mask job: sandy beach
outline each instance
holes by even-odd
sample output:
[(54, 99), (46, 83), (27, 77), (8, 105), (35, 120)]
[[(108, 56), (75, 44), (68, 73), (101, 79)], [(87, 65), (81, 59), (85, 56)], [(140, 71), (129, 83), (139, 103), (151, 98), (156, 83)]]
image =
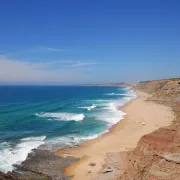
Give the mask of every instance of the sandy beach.
[[(161, 127), (170, 125), (174, 119), (174, 115), (170, 107), (164, 105), (156, 104), (155, 102), (147, 101), (146, 100), (150, 95), (146, 93), (140, 91), (136, 91), (138, 98), (134, 100), (129, 103), (124, 107), (122, 109), (126, 114), (123, 120), (122, 120), (116, 125), (106, 134), (96, 139), (83, 143), (81, 146), (57, 151), (57, 154), (64, 157), (68, 156), (72, 156), (80, 158), (79, 161), (72, 164), (64, 170), (68, 176), (72, 176), (72, 180), (78, 180), (109, 179), (116, 179), (121, 171), (121, 167), (116, 168), (120, 170), (114, 173), (112, 177), (108, 177), (102, 173), (102, 169), (108, 164), (113, 166), (115, 163), (111, 163), (117, 161), (116, 164), (120, 164), (120, 152), (127, 151), (132, 149), (136, 147), (137, 143), (143, 135), (147, 134)], [(89, 163), (95, 163), (95, 166), (90, 166)]]

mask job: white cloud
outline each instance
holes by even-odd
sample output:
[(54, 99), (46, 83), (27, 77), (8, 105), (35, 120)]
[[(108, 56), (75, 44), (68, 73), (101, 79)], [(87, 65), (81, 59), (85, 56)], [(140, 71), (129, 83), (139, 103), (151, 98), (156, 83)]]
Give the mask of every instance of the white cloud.
[(96, 65), (98, 63), (92, 62), (80, 62), (70, 65), (72, 67), (82, 67), (92, 65)]
[[(48, 84), (73, 83), (80, 82), (86, 79), (89, 75), (81, 75), (82, 71), (80, 69), (76, 68), (68, 68), (63, 66), (64, 68), (61, 67), (61, 65), (66, 62), (65, 61), (61, 61), (43, 62), (35, 62), (37, 63), (30, 62), (26, 62), (14, 60), (2, 59), (0, 56), (0, 83), (9, 83), (7, 84), (22, 83), (35, 83)], [(68, 64), (72, 61), (67, 61)], [(81, 67), (83, 66), (82, 64)], [(55, 67), (54, 69), (52, 68)]]
[(49, 47), (46, 49), (49, 51), (66, 51), (66, 49), (57, 48), (53, 48)]

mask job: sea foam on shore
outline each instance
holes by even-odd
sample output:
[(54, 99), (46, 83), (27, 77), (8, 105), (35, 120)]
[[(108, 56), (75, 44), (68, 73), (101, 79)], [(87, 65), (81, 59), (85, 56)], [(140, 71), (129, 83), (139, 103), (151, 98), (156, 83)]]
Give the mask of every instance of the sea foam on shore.
[[(11, 118), (4, 122), (4, 126), (8, 128), (11, 124), (10, 134), (7, 130), (2, 130), (4, 139), (1, 137), (0, 150), (0, 170), (5, 172), (14, 170), (13, 164), (19, 164), (26, 159), (27, 155), (35, 148), (46, 149), (53, 151), (57, 149), (76, 146), (84, 142), (98, 137), (107, 132), (110, 127), (120, 121), (124, 116), (126, 114), (119, 109), (137, 96), (135, 94), (130, 88), (106, 87), (78, 87), (78, 91), (82, 91), (80, 94), (74, 93), (72, 98), (68, 96), (71, 95), (67, 93), (66, 100), (62, 100), (62, 94), (66, 94), (67, 90), (71, 90), (71, 94), (76, 91), (72, 91), (74, 87), (68, 87), (65, 92), (63, 88), (55, 89), (57, 93), (54, 99), (54, 89), (52, 89), (51, 97), (48, 100), (46, 94), (43, 96), (44, 100), (40, 99), (37, 104), (31, 103), (34, 97), (27, 94), (25, 97), (28, 97), (29, 104), (25, 101), (26, 105), (22, 103), (22, 107), (17, 106), (15, 107), (16, 111), (13, 110), (14, 106), (10, 107), (11, 113)], [(35, 88), (34, 91), (41, 96), (42, 92)], [(14, 131), (15, 135), (11, 134), (11, 130), (12, 128), (18, 132)], [(1, 118), (6, 119), (6, 114)], [(50, 94), (50, 88), (46, 93)], [(20, 98), (22, 93), (19, 93)], [(86, 94), (82, 96), (83, 92)]]
[(0, 146), (2, 149), (0, 152), (0, 170), (4, 172), (12, 171), (14, 169), (13, 164), (19, 164), (27, 158), (28, 153), (30, 153), (32, 149), (38, 148), (40, 145), (44, 144), (44, 139), (45, 141), (46, 136), (41, 136), (39, 137), (30, 137), (21, 139), (19, 143), (15, 145), (12, 143), (5, 142), (0, 144)]

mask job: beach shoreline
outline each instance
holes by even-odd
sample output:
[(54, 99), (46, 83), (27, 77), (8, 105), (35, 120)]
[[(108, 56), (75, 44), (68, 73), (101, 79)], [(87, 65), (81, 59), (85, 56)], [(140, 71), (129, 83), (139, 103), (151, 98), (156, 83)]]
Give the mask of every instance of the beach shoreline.
[[(124, 106), (120, 110), (126, 113), (124, 119), (120, 120), (117, 124), (111, 127), (108, 132), (97, 138), (86, 142), (77, 147), (69, 148), (56, 151), (56, 154), (63, 157), (67, 157), (71, 156), (81, 159), (78, 161), (73, 163), (64, 170), (65, 174), (69, 176), (74, 180), (78, 180), (85, 179), (89, 180), (99, 178), (97, 179), (105, 178), (103, 172), (102, 174), (104, 168), (107, 167), (109, 155), (109, 153), (112, 159), (119, 161), (120, 156), (120, 152), (127, 151), (136, 147), (137, 143), (142, 136), (149, 133), (154, 131), (161, 127), (170, 125), (174, 118), (174, 116), (171, 111), (171, 108), (164, 105), (160, 105), (153, 102), (152, 103), (145, 100), (152, 95), (139, 91), (135, 91), (139, 97), (131, 101)], [(115, 175), (118, 177), (122, 171), (116, 171), (110, 179), (113, 179)], [(95, 166), (90, 166), (89, 163), (95, 163)], [(110, 168), (113, 170), (113, 167)], [(154, 117), (158, 116), (158, 118)]]

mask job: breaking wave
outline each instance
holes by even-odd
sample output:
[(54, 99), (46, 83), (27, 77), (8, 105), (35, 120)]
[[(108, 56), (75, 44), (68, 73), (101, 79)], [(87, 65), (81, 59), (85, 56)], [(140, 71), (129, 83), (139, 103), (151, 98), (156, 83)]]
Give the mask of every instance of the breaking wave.
[(80, 121), (84, 119), (85, 118), (84, 114), (80, 113), (82, 114), (68, 113), (36, 113), (35, 115), (39, 117), (54, 118), (50, 120), (54, 120), (67, 121), (72, 121), (72, 120), (76, 121)]
[(89, 106), (81, 107), (77, 107), (83, 109), (87, 109), (89, 111), (97, 107), (94, 103), (93, 105)]
[(4, 172), (12, 171), (14, 169), (13, 165), (15, 164), (19, 164), (27, 158), (28, 154), (29, 153), (30, 153), (32, 149), (38, 148), (40, 145), (44, 144), (44, 139), (45, 141), (46, 136), (41, 136), (39, 137), (30, 137), (21, 139), (19, 143), (13, 147), (14, 146), (10, 143), (5, 142), (0, 144), (1, 149), (0, 150), (0, 170)]

